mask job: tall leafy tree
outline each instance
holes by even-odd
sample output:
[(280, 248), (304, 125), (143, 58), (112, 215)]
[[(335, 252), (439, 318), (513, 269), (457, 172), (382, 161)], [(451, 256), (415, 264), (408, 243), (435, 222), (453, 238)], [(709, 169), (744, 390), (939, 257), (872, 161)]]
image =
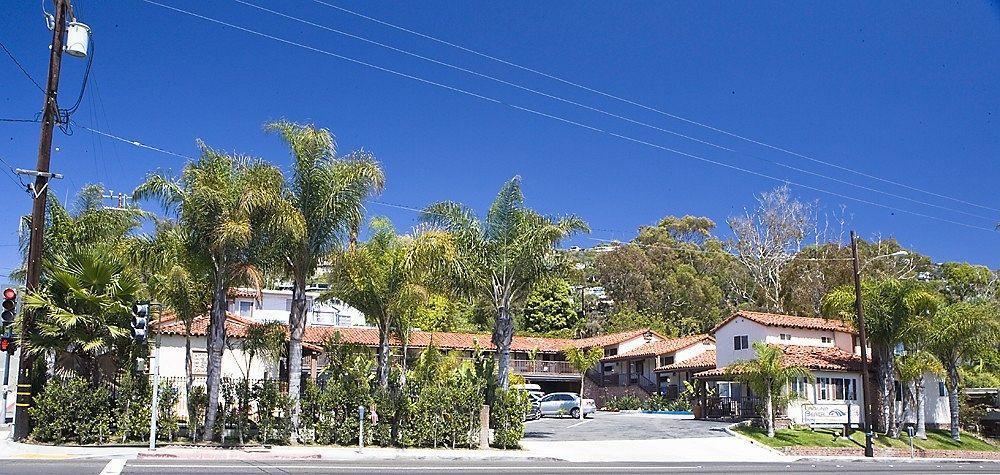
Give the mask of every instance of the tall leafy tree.
[(543, 216), (525, 206), (519, 177), (514, 177), (503, 186), (483, 220), (479, 220), (471, 208), (458, 203), (447, 201), (434, 204), (423, 210), (423, 220), (449, 232), (454, 238), (458, 251), (457, 278), (453, 280), (455, 292), (488, 301), (492, 304), (495, 316), (492, 339), (497, 351), (497, 385), (504, 390), (508, 387), (509, 377), (510, 346), (515, 329), (513, 314), (515, 306), (520, 305), (533, 286), (551, 270), (551, 259), (557, 244), (574, 233), (589, 230), (581, 219), (572, 216), (554, 219)]
[(806, 378), (811, 380), (813, 376), (806, 368), (794, 365), (787, 365), (783, 358), (784, 354), (780, 346), (768, 344), (759, 341), (752, 344), (756, 357), (751, 360), (737, 362), (727, 367), (727, 372), (748, 386), (752, 392), (764, 398), (764, 407), (767, 436), (773, 438), (775, 434), (774, 423), (775, 407), (784, 405), (786, 397), (783, 392), (793, 378)]
[(399, 236), (386, 219), (374, 219), (371, 226), (373, 233), (369, 240), (333, 255), (331, 272), (328, 276), (330, 287), (320, 299), (338, 298), (363, 312), (368, 320), (374, 322), (379, 332), (379, 346), (376, 366), (378, 385), (388, 389), (389, 379), (390, 335), (395, 330), (405, 344), (408, 340), (413, 315), (429, 298), (428, 286), (433, 283), (433, 272), (454, 261), (455, 252), (450, 236), (437, 230), (424, 230), (412, 236)]
[[(897, 346), (905, 342), (906, 332), (911, 329), (915, 319), (932, 315), (942, 303), (940, 295), (920, 282), (886, 279), (877, 281), (867, 280), (862, 283), (862, 301), (869, 345), (872, 349), (872, 362), (875, 368), (877, 395), (875, 402), (879, 410), (874, 419), (876, 430), (887, 433), (897, 430), (895, 422), (894, 399), (895, 353)], [(823, 309), (825, 315), (850, 321), (857, 327), (854, 308), (855, 295), (853, 286), (845, 286), (835, 289), (823, 299)]]
[(266, 128), (281, 135), (292, 153), (292, 173), (285, 192), (287, 219), (297, 224), (287, 228), (286, 242), (282, 245), (281, 258), (285, 271), (292, 279), (292, 299), (289, 319), (290, 335), (288, 347), (288, 377), (289, 393), (293, 401), (292, 414), (293, 430), (297, 431), (300, 411), (299, 390), (301, 382), (302, 340), (306, 325), (307, 283), (314, 275), (320, 262), (343, 245), (344, 241), (353, 237), (363, 218), (365, 199), (381, 191), (384, 185), (384, 172), (373, 156), (364, 151), (357, 151), (343, 157), (338, 157), (333, 135), (326, 129), (284, 121), (268, 123)]
[(571, 295), (571, 288), (564, 279), (554, 278), (542, 282), (534, 288), (527, 298), (522, 315), (523, 329), (535, 333), (547, 333), (560, 332), (571, 336), (580, 319), (579, 308), (579, 302), (575, 302)]
[(186, 164), (179, 177), (175, 178), (165, 173), (152, 173), (133, 193), (135, 199), (158, 199), (168, 211), (176, 213), (179, 222), (186, 230), (184, 243), (190, 258), (198, 259), (208, 271), (212, 294), (209, 329), (207, 378), (208, 406), (205, 412), (205, 431), (214, 430), (218, 406), (222, 359), (226, 338), (225, 326), (228, 291), (232, 285), (246, 284), (259, 289), (263, 284), (262, 259), (268, 255), (265, 251), (280, 228), (298, 224), (281, 218), (290, 214), (281, 212), (283, 207), (282, 192), (283, 177), (277, 167), (246, 157), (223, 154), (201, 144), (201, 159)]
[[(729, 314), (733, 310), (736, 295), (731, 284), (739, 272), (738, 265), (731, 255), (725, 251), (723, 243), (712, 235), (716, 223), (707, 218), (691, 216), (677, 217), (669, 216), (662, 219), (658, 225), (641, 227), (638, 235), (631, 243), (615, 247), (612, 251), (601, 253), (595, 260), (595, 276), (597, 283), (604, 287), (619, 308), (633, 311), (653, 321), (647, 324), (674, 334), (687, 334), (703, 332), (713, 327), (721, 316)], [(605, 324), (607, 332), (625, 314), (617, 313)]]
[(946, 306), (935, 314), (932, 325), (935, 334), (930, 345), (930, 350), (943, 365), (947, 376), (947, 386), (949, 398), (951, 436), (956, 441), (960, 440), (959, 421), (959, 393), (962, 383), (960, 369), (962, 365), (981, 357), (995, 354), (1000, 343), (1000, 313), (995, 302), (985, 301), (959, 302)]

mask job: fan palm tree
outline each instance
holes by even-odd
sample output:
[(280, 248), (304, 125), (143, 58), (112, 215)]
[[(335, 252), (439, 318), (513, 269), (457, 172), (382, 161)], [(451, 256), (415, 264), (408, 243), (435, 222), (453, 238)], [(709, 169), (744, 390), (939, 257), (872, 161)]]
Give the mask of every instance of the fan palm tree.
[(497, 386), (505, 390), (508, 386), (510, 347), (515, 329), (513, 314), (514, 306), (521, 303), (536, 283), (551, 271), (550, 259), (556, 245), (574, 233), (589, 231), (586, 223), (574, 216), (551, 219), (525, 207), (519, 177), (515, 176), (503, 186), (483, 220), (478, 219), (472, 209), (459, 203), (447, 201), (434, 204), (426, 208), (422, 214), (423, 220), (452, 234), (458, 249), (458, 271), (453, 280), (454, 292), (492, 303), (495, 318), (492, 336), (497, 356)]
[(307, 281), (313, 277), (321, 260), (340, 247), (360, 225), (364, 214), (363, 200), (381, 191), (384, 185), (384, 173), (377, 161), (367, 152), (358, 151), (343, 157), (337, 156), (334, 138), (328, 130), (309, 125), (301, 125), (285, 121), (267, 123), (266, 129), (280, 134), (292, 152), (293, 172), (285, 193), (289, 219), (300, 224), (288, 228), (281, 258), (286, 274), (292, 278), (292, 300), (289, 318), (290, 336), (288, 344), (288, 385), (293, 404), (291, 413), (293, 430), (297, 432), (300, 409), (299, 390), (301, 381), (302, 339), (306, 325)]
[[(456, 258), (450, 235), (436, 230), (423, 230), (412, 236), (398, 236), (387, 219), (375, 218), (371, 224), (373, 233), (368, 241), (335, 254), (332, 261), (332, 270), (328, 277), (331, 289), (321, 295), (321, 299), (338, 298), (363, 312), (367, 318), (374, 321), (379, 331), (379, 346), (376, 366), (377, 380), (380, 387), (387, 388), (389, 381), (389, 339), (394, 326), (397, 330), (408, 326), (407, 322), (421, 305), (428, 300), (427, 285), (432, 282), (436, 270), (445, 267)], [(408, 334), (401, 339), (408, 342)]]
[[(567, 360), (570, 364), (581, 376), (580, 385), (580, 393), (581, 405), (584, 398), (584, 389), (586, 372), (595, 367), (604, 355), (603, 347), (592, 347), (588, 349), (578, 348), (574, 346), (570, 346), (563, 350)], [(580, 418), (583, 419), (584, 415), (581, 407), (580, 414)]]
[(783, 406), (787, 396), (783, 392), (793, 378), (805, 378), (813, 381), (813, 375), (804, 367), (792, 365), (786, 365), (783, 360), (784, 353), (780, 346), (767, 344), (759, 341), (753, 344), (755, 359), (737, 362), (727, 367), (727, 373), (748, 386), (752, 392), (764, 398), (764, 417), (768, 437), (774, 437), (775, 432), (774, 425), (775, 407)]
[(103, 376), (98, 358), (110, 354), (114, 362), (129, 361), (135, 347), (131, 334), (131, 308), (141, 289), (140, 280), (125, 266), (107, 257), (83, 252), (72, 252), (59, 262), (49, 262), (45, 269), (46, 283), (39, 291), (27, 294), (24, 299), (23, 310), (37, 312), (37, 331), (26, 335), (22, 350), (36, 357), (51, 352), (56, 352), (65, 367), (75, 367), (82, 376), (95, 383)]
[(951, 436), (956, 441), (960, 441), (959, 420), (959, 392), (961, 385), (960, 366), (974, 359), (995, 354), (1000, 343), (1000, 313), (995, 302), (983, 301), (957, 302), (946, 306), (936, 313), (932, 325), (934, 332), (929, 349), (943, 365), (948, 380), (947, 387), (949, 399)]
[[(862, 301), (869, 344), (872, 350), (872, 362), (875, 369), (875, 383), (877, 395), (874, 401), (878, 409), (873, 421), (877, 431), (892, 435), (898, 432), (898, 426), (895, 422), (894, 400), (895, 352), (897, 347), (905, 341), (905, 336), (915, 318), (932, 315), (941, 303), (941, 296), (920, 282), (891, 279), (881, 280), (869, 280), (862, 283)], [(854, 304), (855, 298), (853, 286), (843, 286), (836, 289), (823, 298), (822, 307), (825, 315), (854, 322), (856, 328)]]
[(226, 338), (225, 322), (229, 287), (245, 283), (260, 290), (263, 282), (262, 266), (277, 230), (297, 223), (284, 221), (282, 190), (283, 178), (277, 167), (244, 157), (220, 153), (200, 143), (202, 153), (200, 160), (187, 163), (178, 179), (163, 173), (152, 173), (132, 194), (137, 199), (156, 199), (169, 211), (177, 214), (178, 222), (185, 230), (184, 245), (188, 258), (194, 259), (207, 270), (211, 291), (207, 376), (208, 407), (205, 412), (204, 431), (213, 431), (218, 407), (222, 359)]

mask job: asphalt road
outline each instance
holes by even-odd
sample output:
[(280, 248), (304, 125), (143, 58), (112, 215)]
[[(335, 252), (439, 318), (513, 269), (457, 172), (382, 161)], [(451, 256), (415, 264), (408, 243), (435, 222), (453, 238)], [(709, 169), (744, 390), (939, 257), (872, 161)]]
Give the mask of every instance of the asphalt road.
[(529, 440), (556, 441), (570, 440), (583, 441), (665, 439), (680, 438), (729, 437), (722, 429), (730, 424), (709, 421), (673, 419), (655, 415), (611, 413), (598, 412), (590, 418), (582, 420), (565, 417), (547, 417), (526, 423), (525, 438)]
[(314, 460), (276, 461), (133, 460), (128, 462), (93, 459), (89, 460), (9, 460), (0, 462), (0, 474), (37, 475), (60, 475), (175, 474), (191, 475), (195, 473), (218, 474), (358, 473), (363, 474), (389, 473), (422, 474), (470, 473), (497, 474), (586, 474), (631, 473), (644, 474), (669, 473), (725, 474), (744, 473), (834, 474), (859, 473), (1000, 473), (1000, 463), (883, 462), (827, 462), (763, 463), (596, 463), (576, 464), (561, 462), (519, 462), (396, 460), (377, 462), (349, 462)]

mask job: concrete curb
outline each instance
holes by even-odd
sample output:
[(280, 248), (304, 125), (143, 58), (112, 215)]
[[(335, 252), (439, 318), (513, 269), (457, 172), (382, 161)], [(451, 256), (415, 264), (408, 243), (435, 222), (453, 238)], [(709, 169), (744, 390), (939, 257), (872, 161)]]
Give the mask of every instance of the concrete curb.
[(787, 458), (789, 455), (777, 449), (762, 443), (733, 430), (735, 427), (743, 425), (749, 425), (749, 421), (741, 421), (728, 426), (723, 429), (727, 434), (745, 441), (753, 445), (764, 449), (776, 455)]

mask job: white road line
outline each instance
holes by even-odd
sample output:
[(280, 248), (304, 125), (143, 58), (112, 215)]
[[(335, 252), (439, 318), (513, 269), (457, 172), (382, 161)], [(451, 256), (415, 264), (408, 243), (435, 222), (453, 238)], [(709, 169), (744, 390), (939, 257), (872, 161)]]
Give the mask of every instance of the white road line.
[[(130, 464), (130, 470), (141, 469), (157, 469), (176, 468), (199, 469), (235, 469), (256, 470), (261, 468), (274, 469), (326, 470), (333, 471), (356, 471), (377, 469), (379, 471), (398, 471), (402, 472), (419, 471), (519, 471), (525, 467), (513, 466), (383, 466), (359, 465), (296, 465), (292, 464), (282, 465), (243, 465), (181, 464), (174, 463), (172, 464)], [(661, 472), (665, 469), (670, 470), (693, 470), (702, 468), (702, 466), (635, 466), (628, 465), (624, 466), (617, 466), (599, 467), (609, 472), (640, 471)], [(580, 471), (580, 467), (572, 466), (546, 466), (541, 469), (545, 471), (572, 472)]]
[(578, 426), (592, 421), (594, 419), (586, 419), (582, 421), (571, 425), (567, 426), (567, 428), (570, 428)]
[(126, 464), (127, 459), (121, 458), (117, 458), (115, 459), (111, 459), (99, 475), (119, 475), (123, 470)]

